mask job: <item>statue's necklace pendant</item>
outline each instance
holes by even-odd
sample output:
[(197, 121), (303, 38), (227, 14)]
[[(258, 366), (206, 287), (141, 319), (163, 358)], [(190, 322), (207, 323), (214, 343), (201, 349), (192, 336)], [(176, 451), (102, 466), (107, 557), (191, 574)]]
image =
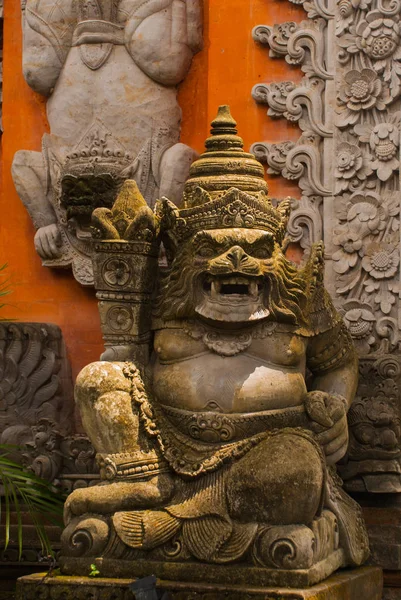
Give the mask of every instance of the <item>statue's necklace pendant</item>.
[(115, 24), (116, 14), (116, 3), (103, 0), (80, 0), (79, 5), (79, 23), (74, 36), (74, 45), (78, 46), (80, 55), (83, 63), (90, 69), (94, 71), (100, 69), (107, 61), (113, 49), (114, 45), (123, 45), (123, 31)]
[(234, 356), (248, 349), (252, 343), (253, 339), (257, 338), (262, 339), (273, 334), (278, 324), (274, 322), (261, 323), (250, 330), (244, 329), (238, 332), (229, 332), (210, 328), (197, 322), (187, 321), (183, 328), (186, 334), (192, 338), (203, 342), (208, 349), (221, 356)]

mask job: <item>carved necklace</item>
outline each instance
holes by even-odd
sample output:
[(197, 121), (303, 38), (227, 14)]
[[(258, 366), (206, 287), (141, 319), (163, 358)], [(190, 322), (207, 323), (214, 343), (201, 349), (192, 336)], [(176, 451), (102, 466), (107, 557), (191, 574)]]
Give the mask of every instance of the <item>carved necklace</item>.
[(203, 324), (193, 321), (185, 321), (182, 326), (185, 333), (193, 339), (202, 341), (208, 349), (221, 356), (234, 356), (244, 351), (250, 347), (253, 339), (262, 339), (273, 334), (277, 326), (276, 322), (263, 322), (249, 330), (244, 330), (233, 332), (213, 329)]

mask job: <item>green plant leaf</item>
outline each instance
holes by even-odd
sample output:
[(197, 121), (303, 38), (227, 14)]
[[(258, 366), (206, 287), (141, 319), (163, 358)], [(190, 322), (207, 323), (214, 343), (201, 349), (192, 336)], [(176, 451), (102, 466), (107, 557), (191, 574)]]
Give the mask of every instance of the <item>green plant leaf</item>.
[(95, 577), (100, 575), (100, 572), (95, 564), (90, 564), (91, 570), (89, 574), (89, 577)]
[(62, 516), (65, 497), (54, 489), (50, 483), (41, 479), (34, 474), (26, 470), (22, 466), (8, 458), (8, 454), (15, 451), (15, 447), (0, 445), (0, 482), (3, 486), (4, 492), (4, 500), (0, 497), (0, 525), (4, 522), (5, 530), (5, 549), (10, 541), (11, 511), (12, 503), (17, 516), (17, 529), (19, 553), (21, 557), (23, 542), (22, 509), (20, 500), (23, 502), (30, 515), (33, 524), (35, 528), (44, 553), (53, 556), (53, 551), (45, 527), (46, 523), (62, 526)]

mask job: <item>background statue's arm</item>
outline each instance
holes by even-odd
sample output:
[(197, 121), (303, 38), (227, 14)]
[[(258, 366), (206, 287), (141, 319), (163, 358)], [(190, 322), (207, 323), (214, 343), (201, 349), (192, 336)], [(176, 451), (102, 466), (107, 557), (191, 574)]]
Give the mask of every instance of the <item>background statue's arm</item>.
[(189, 69), (193, 55), (202, 48), (202, 13), (200, 0), (150, 0), (134, 10), (127, 21), (125, 32), (125, 43), (133, 59), (140, 68), (153, 79), (165, 85), (175, 85), (184, 79)]
[(72, 35), (76, 20), (74, 13), (74, 0), (63, 0), (59, 8), (55, 4), (54, 0), (26, 0), (25, 9), (23, 4), (23, 71), (25, 79), (32, 89), (46, 96), (51, 94), (63, 67), (66, 57), (71, 46)]

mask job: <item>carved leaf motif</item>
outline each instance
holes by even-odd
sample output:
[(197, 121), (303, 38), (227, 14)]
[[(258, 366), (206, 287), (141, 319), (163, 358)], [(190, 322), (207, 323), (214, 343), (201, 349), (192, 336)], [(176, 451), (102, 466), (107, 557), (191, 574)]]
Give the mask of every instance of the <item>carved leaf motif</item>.
[(322, 197), (316, 197), (314, 203), (310, 202), (307, 197), (303, 197), (299, 203), (292, 209), (287, 229), (289, 237), (292, 242), (299, 242), (302, 248), (308, 249), (315, 243), (321, 240), (323, 236), (323, 224), (319, 207), (322, 201)]
[[(8, 426), (27, 424), (33, 425), (38, 415), (56, 417), (58, 409), (58, 400), (56, 396), (61, 384), (59, 373), (61, 363), (56, 349), (59, 345), (60, 335), (58, 330), (38, 324), (23, 324), (0, 324), (0, 336), (6, 343), (5, 350), (0, 358), (2, 370), (2, 376), (0, 382), (0, 396), (5, 400), (0, 411), (0, 421)], [(49, 404), (48, 409), (41, 409), (44, 404)], [(69, 398), (65, 398), (66, 406)], [(69, 422), (67, 428), (71, 427)]]

